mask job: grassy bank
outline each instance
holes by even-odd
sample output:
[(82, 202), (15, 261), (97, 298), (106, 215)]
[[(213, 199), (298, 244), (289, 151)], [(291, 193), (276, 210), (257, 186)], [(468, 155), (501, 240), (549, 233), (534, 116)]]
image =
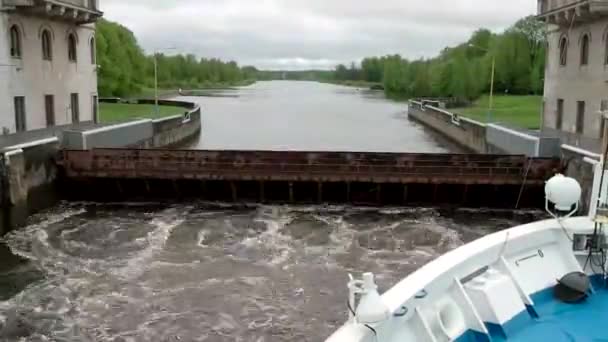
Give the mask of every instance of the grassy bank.
[(154, 105), (140, 104), (108, 103), (100, 103), (99, 114), (100, 123), (116, 123), (139, 119), (146, 118), (152, 118), (152, 119), (186, 113), (186, 109), (181, 107), (167, 106), (159, 106), (159, 111), (157, 114)]
[[(235, 87), (241, 87), (248, 86), (254, 84), (257, 80), (245, 80), (241, 81), (224, 83), (222, 82), (207, 82), (194, 86), (169, 86), (162, 86), (159, 89), (159, 97), (163, 98), (177, 96), (180, 88), (184, 90), (226, 90), (235, 89)], [(155, 95), (155, 89), (153, 88), (143, 87), (140, 92), (130, 97), (133, 98), (153, 98)]]
[(354, 81), (350, 80), (342, 81), (333, 80), (331, 81), (321, 81), (322, 83), (326, 83), (347, 86), (351, 87), (364, 88), (369, 89), (382, 87), (383, 90), (383, 84), (378, 82), (371, 82), (358, 80)]
[[(542, 96), (528, 96), (506, 95), (494, 96), (494, 104), (490, 121), (494, 122), (510, 124), (525, 128), (536, 129), (540, 128), (540, 114), (542, 106)], [(452, 109), (452, 111), (481, 122), (487, 122), (489, 105), (489, 96), (483, 96), (470, 107)]]

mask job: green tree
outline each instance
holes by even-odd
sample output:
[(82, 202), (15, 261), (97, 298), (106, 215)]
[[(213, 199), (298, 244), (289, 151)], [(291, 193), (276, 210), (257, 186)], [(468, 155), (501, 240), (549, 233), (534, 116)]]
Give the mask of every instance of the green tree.
[(477, 29), (466, 42), (452, 47), (445, 47), (437, 57), (426, 60), (409, 61), (398, 55), (392, 55), (380, 57), (368, 57), (362, 60), (360, 70), (352, 63), (350, 69), (343, 65), (337, 66), (333, 73), (333, 79), (342, 81), (362, 79), (373, 82), (382, 82), (388, 95), (401, 97), (422, 96), (456, 97), (471, 101), (490, 90), (492, 61), (495, 58), (495, 91), (520, 94), (541, 93), (543, 88), (543, 78), (545, 58), (546, 34), (544, 24), (540, 23), (533, 17), (527, 17), (520, 20), (503, 33), (495, 34), (486, 29)]
[[(98, 73), (99, 92), (101, 96), (132, 96), (138, 94), (143, 87), (152, 87), (154, 83), (154, 55), (146, 56), (141, 48), (132, 32), (120, 24), (105, 20), (100, 20), (97, 24), (97, 34), (96, 38), (97, 50), (97, 60), (100, 67)], [(261, 74), (254, 68), (248, 67), (247, 71), (239, 67), (236, 62), (224, 62), (218, 59), (198, 59), (192, 54), (168, 56), (163, 54), (157, 54), (159, 86), (166, 88), (195, 88), (210, 85), (224, 84), (229, 85), (256, 78)]]

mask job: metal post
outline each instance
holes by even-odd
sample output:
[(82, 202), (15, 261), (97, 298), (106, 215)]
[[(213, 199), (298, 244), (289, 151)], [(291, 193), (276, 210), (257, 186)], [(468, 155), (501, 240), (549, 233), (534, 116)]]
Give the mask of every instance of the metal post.
[(346, 182), (346, 202), (349, 203), (351, 202), (351, 182)]
[(323, 202), (323, 184), (322, 182), (318, 182), (318, 187), (317, 185), (318, 190), (317, 195), (317, 203), (319, 204)]
[(260, 197), (261, 203), (265, 203), (266, 202), (265, 193), (265, 183), (264, 181), (260, 181), (259, 183), (259, 187)]
[(159, 113), (159, 108), (158, 89), (158, 69), (157, 54), (155, 51), (154, 56), (154, 68), (155, 88), (155, 107), (156, 115), (160, 114)]
[(230, 183), (232, 199), (233, 203), (239, 202), (238, 201), (238, 191), (236, 183), (233, 181), (230, 182)]
[[(494, 88), (495, 72), (496, 58), (494, 54), (492, 57), (491, 84), (489, 103), (489, 107), (487, 115), (487, 123), (490, 123), (492, 119)], [(487, 54), (491, 53), (489, 49), (477, 46), (473, 44), (469, 44), (468, 46), (472, 48), (475, 48), (483, 51), (487, 53)]]
[(491, 84), (490, 94), (489, 103), (489, 108), (488, 112), (487, 123), (491, 123), (492, 118), (493, 104), (494, 87), (495, 71), (495, 65), (496, 59), (494, 55), (492, 58)]

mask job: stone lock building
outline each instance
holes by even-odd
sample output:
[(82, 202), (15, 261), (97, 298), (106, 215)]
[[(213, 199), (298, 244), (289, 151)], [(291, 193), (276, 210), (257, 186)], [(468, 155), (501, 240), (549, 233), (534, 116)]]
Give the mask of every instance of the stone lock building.
[(548, 44), (545, 77), (543, 124), (543, 131), (562, 137), (563, 142), (589, 150), (598, 151), (605, 121), (602, 117), (602, 112), (608, 111), (608, 0), (538, 0), (538, 16), (548, 24)]
[(102, 15), (98, 7), (98, 0), (0, 0), (0, 134), (12, 133), (80, 122), (97, 120), (97, 66), (95, 46), (95, 23)]

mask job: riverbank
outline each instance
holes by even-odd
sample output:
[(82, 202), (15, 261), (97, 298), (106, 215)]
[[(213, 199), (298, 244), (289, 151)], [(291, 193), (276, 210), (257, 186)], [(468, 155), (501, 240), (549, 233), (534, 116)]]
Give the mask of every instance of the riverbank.
[[(208, 90), (236, 90), (241, 87), (251, 86), (258, 81), (254, 79), (250, 79), (234, 82), (206, 82), (196, 85), (176, 85), (169, 87), (161, 87), (158, 91), (160, 98), (167, 98), (179, 95), (179, 89), (199, 90), (203, 91)], [(155, 88), (142, 88), (141, 92), (126, 97), (133, 98), (155, 98)]]
[(342, 81), (336, 80), (324, 80), (318, 82), (325, 83), (339, 85), (358, 88), (364, 88), (372, 90), (377, 90), (381, 91), (385, 89), (381, 82), (371, 82), (359, 80), (346, 80)]

